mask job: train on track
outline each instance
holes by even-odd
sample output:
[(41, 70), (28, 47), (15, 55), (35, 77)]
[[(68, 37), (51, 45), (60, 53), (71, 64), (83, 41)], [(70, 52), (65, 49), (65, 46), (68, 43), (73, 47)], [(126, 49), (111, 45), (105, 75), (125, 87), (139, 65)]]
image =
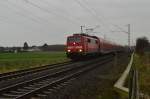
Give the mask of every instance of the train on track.
[(110, 53), (118, 51), (120, 51), (124, 48), (121, 46), (116, 44), (109, 41), (103, 39), (96, 36), (92, 36), (87, 34), (82, 33), (80, 34), (74, 34), (70, 36), (67, 37), (66, 52), (68, 58), (75, 59), (82, 58), (80, 57), (91, 55), (98, 55), (103, 54)]

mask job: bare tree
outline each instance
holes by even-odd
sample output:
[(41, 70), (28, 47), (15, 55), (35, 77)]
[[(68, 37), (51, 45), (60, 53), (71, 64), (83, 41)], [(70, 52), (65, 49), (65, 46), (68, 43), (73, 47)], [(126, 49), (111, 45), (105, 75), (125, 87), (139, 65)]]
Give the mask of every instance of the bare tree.
[(25, 42), (23, 48), (25, 50), (27, 50), (29, 47), (27, 42)]
[(47, 43), (46, 43), (41, 47), (43, 51), (48, 51), (48, 47), (49, 47)]

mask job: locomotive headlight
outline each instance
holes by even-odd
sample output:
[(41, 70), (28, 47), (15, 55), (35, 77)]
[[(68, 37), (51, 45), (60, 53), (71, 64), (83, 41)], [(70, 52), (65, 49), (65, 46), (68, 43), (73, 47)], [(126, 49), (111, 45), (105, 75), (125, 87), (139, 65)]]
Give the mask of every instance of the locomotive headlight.
[(80, 49), (79, 52), (82, 52), (82, 49)]
[(66, 50), (69, 52), (71, 52), (71, 50)]

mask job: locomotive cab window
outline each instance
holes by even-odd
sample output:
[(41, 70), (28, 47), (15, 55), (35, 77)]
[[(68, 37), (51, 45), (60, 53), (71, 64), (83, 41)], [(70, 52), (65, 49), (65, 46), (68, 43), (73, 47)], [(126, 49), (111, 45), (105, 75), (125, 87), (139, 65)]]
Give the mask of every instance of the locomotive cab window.
[(70, 42), (81, 42), (81, 37), (69, 37), (67, 41)]

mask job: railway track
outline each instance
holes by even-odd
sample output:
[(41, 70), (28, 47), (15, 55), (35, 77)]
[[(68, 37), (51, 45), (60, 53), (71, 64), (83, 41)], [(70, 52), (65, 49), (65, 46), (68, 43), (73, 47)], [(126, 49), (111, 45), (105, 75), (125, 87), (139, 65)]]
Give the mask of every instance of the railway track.
[(11, 72), (0, 74), (0, 81), (6, 80), (9, 79), (17, 77), (20, 77), (28, 74), (31, 73), (39, 72), (47, 69), (51, 69), (65, 65), (72, 63), (71, 61), (68, 62), (60, 63), (48, 65), (43, 66), (34, 68), (27, 69), (18, 71)]
[(66, 68), (73, 66), (75, 66), (80, 64), (82, 63), (68, 62), (66, 63), (58, 64), (47, 66), (44, 67), (40, 69), (38, 68), (36, 69), (35, 67), (32, 71), (31, 69), (20, 73), (16, 73), (15, 75), (15, 73), (5, 76), (1, 76), (1, 78), (5, 78), (4, 79), (0, 81), (0, 88), (2, 88), (15, 84), (25, 81), (30, 80), (32, 80), (32, 78), (37, 78), (37, 77), (46, 75), (50, 73), (54, 73), (63, 69)]
[(100, 58), (102, 59), (97, 59), (90, 61), (89, 61), (85, 63), (78, 63), (71, 65), (66, 66), (66, 65), (62, 68), (56, 71), (47, 73), (49, 72), (45, 71), (45, 70), (42, 72), (47, 72), (44, 75), (40, 74), (37, 75), (39, 76), (31, 76), (31, 78), (27, 80), (21, 81), (17, 83), (10, 84), (10, 85), (6, 87), (6, 86), (0, 89), (0, 99), (30, 99), (34, 97), (42, 98), (46, 99), (45, 98), (49, 99), (50, 97), (49, 95), (51, 94), (54, 88), (59, 88), (64, 85), (62, 84), (76, 78), (77, 77), (82, 74), (97, 67), (98, 66), (110, 61), (111, 59), (112, 61), (112, 56), (109, 56), (105, 57)]

